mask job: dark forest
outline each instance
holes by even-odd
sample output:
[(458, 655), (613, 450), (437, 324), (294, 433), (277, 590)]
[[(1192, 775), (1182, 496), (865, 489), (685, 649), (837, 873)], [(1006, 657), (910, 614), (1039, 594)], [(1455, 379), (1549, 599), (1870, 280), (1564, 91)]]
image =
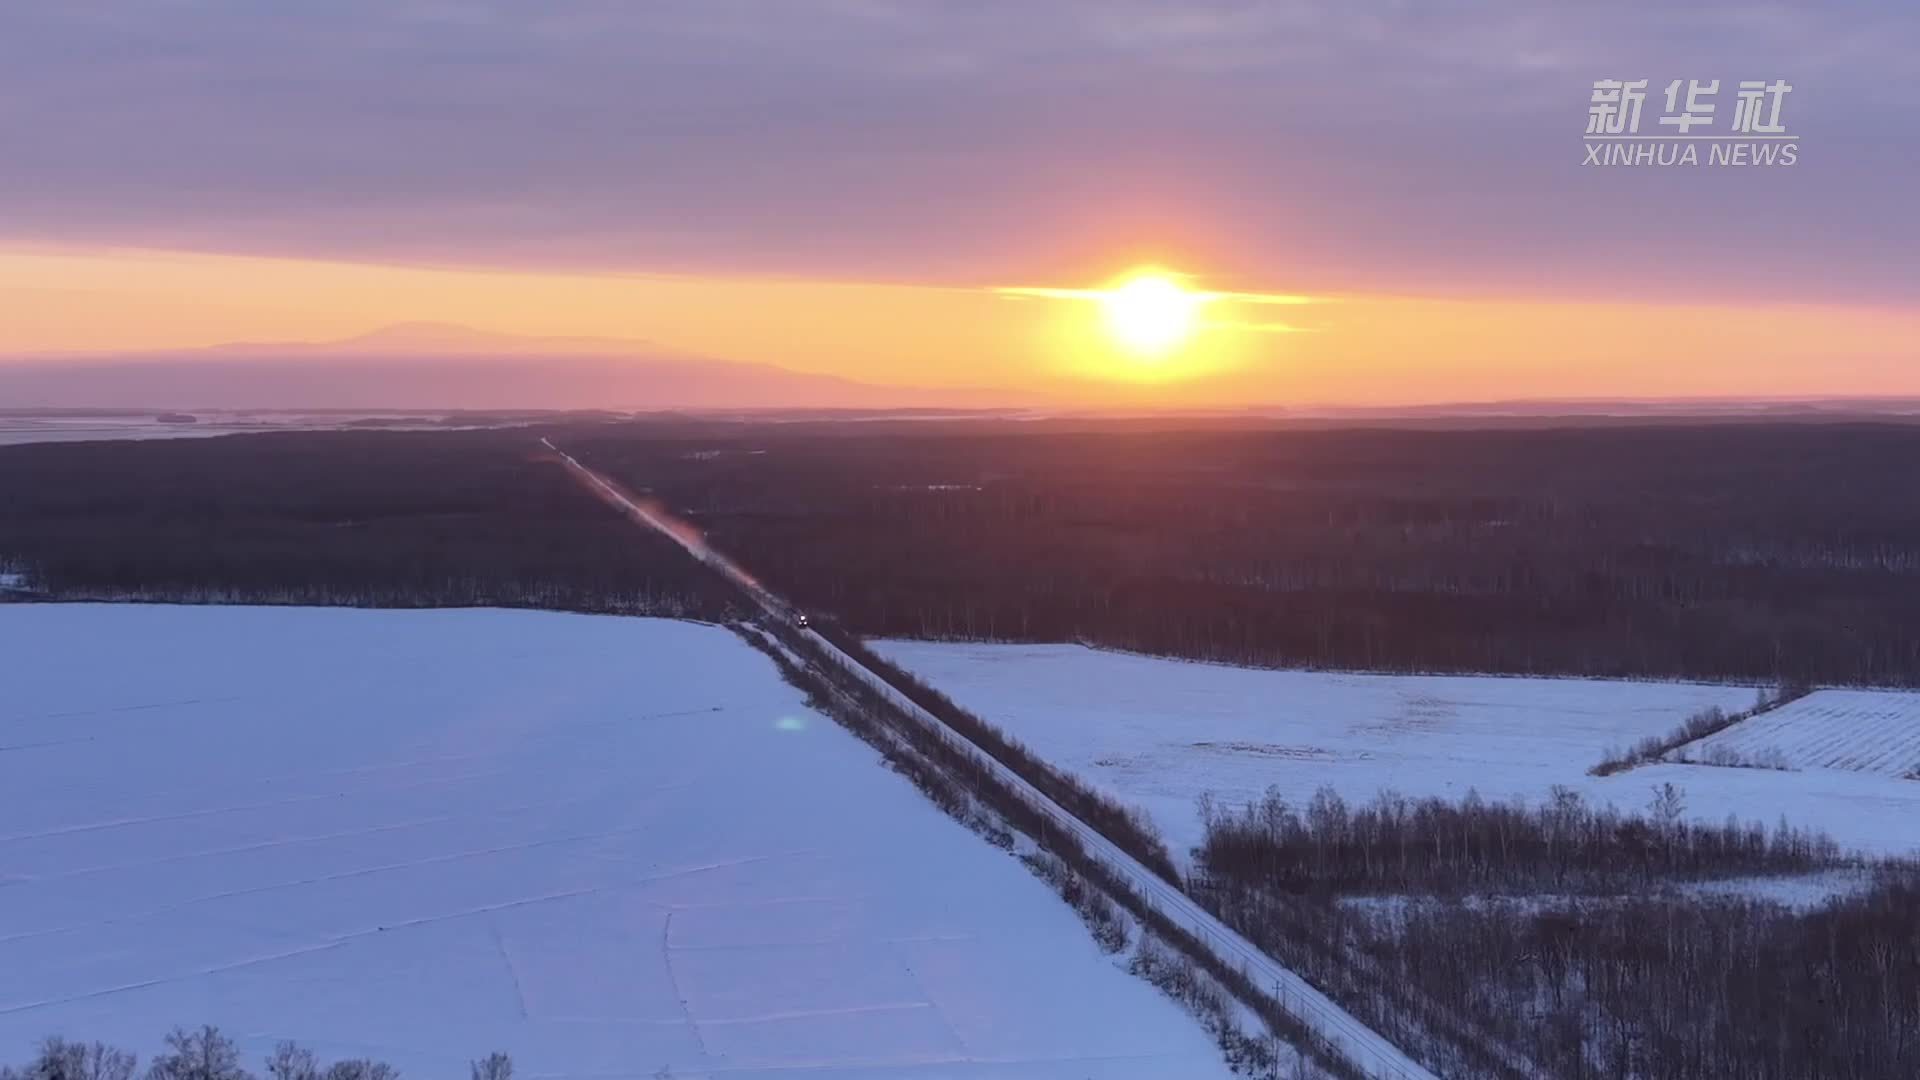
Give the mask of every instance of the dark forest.
[(0, 568), (14, 567), (34, 593), (65, 599), (324, 604), (395, 607), (488, 605), (720, 618), (737, 602), (724, 585), (665, 540), (632, 527), (583, 490), (523, 431), (282, 433), (206, 439), (26, 445), (0, 449)]
[[(1185, 430), (1121, 422), (725, 422), (665, 420), (544, 429), (584, 460), (669, 503), (780, 593), (862, 635), (1061, 641), (1241, 663), (1373, 670), (1538, 673), (1913, 686), (1920, 673), (1920, 426), (1889, 424), (1604, 425), (1532, 430), (1280, 429), (1194, 421)], [(25, 571), (40, 590), (64, 597), (233, 599), (410, 606), (483, 603), (715, 616), (726, 608), (692, 566), (600, 508), (540, 454), (535, 431), (327, 432), (145, 443), (51, 444), (0, 448), (0, 562)]]
[(1608, 425), (1528, 430), (1277, 430), (1222, 424), (1177, 430), (1121, 423), (1035, 424), (617, 426), (561, 432), (576, 454), (680, 509), (777, 590), (865, 635), (1064, 641), (1240, 663), (1376, 670), (1538, 673), (1913, 685), (1920, 674), (1920, 450), (1920, 427), (1895, 424)]

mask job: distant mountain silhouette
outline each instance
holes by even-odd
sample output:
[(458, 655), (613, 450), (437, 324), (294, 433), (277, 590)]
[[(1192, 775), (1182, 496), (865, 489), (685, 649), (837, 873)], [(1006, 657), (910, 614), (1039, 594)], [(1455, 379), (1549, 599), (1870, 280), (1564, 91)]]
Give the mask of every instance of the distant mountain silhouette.
[(1022, 404), (1006, 391), (990, 389), (933, 389), (880, 385), (766, 365), (720, 360), (666, 350), (642, 340), (504, 335), (447, 323), (400, 323), (339, 341), (240, 343), (165, 352), (0, 358), (0, 408), (487, 410), (599, 408), (620, 410), (814, 408), (889, 409), (970, 409)]

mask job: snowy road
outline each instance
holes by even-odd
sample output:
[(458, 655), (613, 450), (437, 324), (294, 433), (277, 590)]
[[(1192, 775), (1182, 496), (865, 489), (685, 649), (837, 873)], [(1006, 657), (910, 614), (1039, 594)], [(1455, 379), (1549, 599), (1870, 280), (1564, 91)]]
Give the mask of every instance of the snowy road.
[[(1419, 1080), (1435, 1076), (1288, 968), (1278, 964), (1191, 899), (1032, 786), (1028, 782), (900, 693), (881, 677), (810, 629), (805, 634), (824, 652), (950, 744), (978, 760), (1062, 828), (1079, 838), (1090, 854), (1106, 863), (1165, 915), (1197, 936), (1225, 963), (1245, 971), (1257, 984), (1267, 987), (1283, 1005), (1370, 1075), (1385, 1080)], [(641, 523), (677, 541), (694, 556), (721, 571), (759, 600), (771, 617), (787, 619), (793, 607), (767, 590), (748, 571), (710, 549), (696, 531), (675, 520), (661, 508), (646, 507), (545, 439), (541, 441), (571, 469)]]

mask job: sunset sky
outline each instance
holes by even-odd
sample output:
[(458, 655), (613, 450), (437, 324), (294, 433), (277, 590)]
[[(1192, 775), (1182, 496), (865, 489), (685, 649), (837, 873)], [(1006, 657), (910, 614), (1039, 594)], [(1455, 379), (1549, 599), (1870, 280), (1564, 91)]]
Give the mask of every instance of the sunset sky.
[[(768, 364), (898, 386), (991, 388), (1090, 405), (1380, 404), (1539, 397), (1920, 394), (1920, 15), (1909, 5), (1434, 4), (863, 0), (511, 3), (363, 0), (303, 5), (175, 2), (11, 5), (0, 11), (0, 365), (66, 354), (135, 353), (237, 342), (334, 340), (419, 320), (511, 334), (632, 339), (638, 349)], [(1782, 118), (1800, 139), (1794, 168), (1583, 168), (1588, 93), (1602, 78), (1649, 78), (1645, 131), (1671, 78), (1721, 79), (1720, 116), (1743, 78), (1792, 82)], [(1099, 295), (1142, 270), (1206, 300), (1176, 345), (1145, 354), (1117, 337)]]

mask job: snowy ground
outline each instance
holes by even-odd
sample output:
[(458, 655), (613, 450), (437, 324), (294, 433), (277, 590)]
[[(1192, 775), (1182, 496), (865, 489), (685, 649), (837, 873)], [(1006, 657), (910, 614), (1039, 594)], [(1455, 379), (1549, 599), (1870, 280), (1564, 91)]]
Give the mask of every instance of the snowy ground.
[(1897, 778), (1920, 772), (1920, 694), (1899, 692), (1822, 690), (1681, 748), (1686, 760), (1713, 760), (1717, 751), (1740, 761), (1777, 763), (1791, 769), (1826, 769), (1866, 772)]
[(1100, 1078), (1224, 1077), (1214, 1046), (1186, 1014), (1099, 952), (1074, 914), (1014, 860), (939, 814), (863, 745), (805, 708), (765, 659), (722, 630), (685, 623), (521, 612), (23, 605), (0, 609), (0, 1058), (18, 1060), (46, 1033), (105, 1039), (150, 1054), (170, 1025), (213, 1022), (242, 1039), (255, 1064), (274, 1039), (298, 1038), (326, 1055), (387, 1058), (416, 1080), (464, 1075), (466, 1059), (504, 1048), (527, 1077)]
[(1664, 763), (1598, 779), (1585, 772), (1608, 751), (1673, 729), (1687, 714), (1713, 704), (1732, 711), (1752, 706), (1755, 688), (1675, 683), (1485, 677), (1367, 675), (1243, 669), (1057, 645), (990, 645), (880, 640), (874, 648), (1059, 764), (1150, 813), (1179, 853), (1201, 838), (1195, 800), (1206, 792), (1234, 807), (1274, 786), (1301, 804), (1324, 784), (1351, 800), (1365, 800), (1388, 788), (1408, 795), (1458, 797), (1475, 788), (1484, 797), (1541, 799), (1557, 783), (1635, 811), (1646, 806), (1652, 785), (1671, 781), (1684, 792), (1690, 814), (1716, 823), (1731, 814), (1772, 824), (1784, 813), (1795, 825), (1822, 827), (1846, 845), (1892, 853), (1920, 848), (1920, 782), (1857, 773), (1765, 771)]

